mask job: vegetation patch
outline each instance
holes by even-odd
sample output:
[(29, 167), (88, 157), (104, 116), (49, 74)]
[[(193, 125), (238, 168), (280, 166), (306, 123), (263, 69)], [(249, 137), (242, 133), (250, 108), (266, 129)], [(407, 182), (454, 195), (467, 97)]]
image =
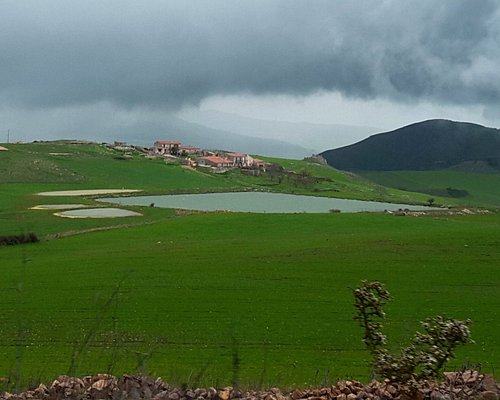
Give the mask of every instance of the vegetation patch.
[(386, 317), (382, 307), (390, 300), (390, 295), (383, 284), (377, 281), (371, 282), (363, 281), (361, 286), (354, 290), (356, 313), (355, 318), (364, 329), (363, 341), (373, 357), (372, 365), (377, 374), (384, 378), (394, 382), (407, 383), (422, 381), (426, 379), (436, 379), (448, 361), (454, 357), (455, 348), (459, 345), (471, 342), (469, 327), (471, 320), (462, 321), (438, 316), (426, 319), (420, 323), (425, 333), (417, 332), (412, 340), (410, 345), (400, 350), (400, 354), (395, 356), (386, 349), (387, 339), (382, 332), (382, 321)]
[(469, 195), (469, 193), (467, 190), (461, 189), (456, 189), (451, 187), (447, 187), (446, 189), (446, 193), (451, 197), (457, 198), (461, 198), (465, 197)]
[(38, 242), (39, 240), (35, 233), (27, 233), (25, 234), (12, 235), (4, 236), (0, 236), (0, 245), (17, 245), (27, 243), (31, 243)]

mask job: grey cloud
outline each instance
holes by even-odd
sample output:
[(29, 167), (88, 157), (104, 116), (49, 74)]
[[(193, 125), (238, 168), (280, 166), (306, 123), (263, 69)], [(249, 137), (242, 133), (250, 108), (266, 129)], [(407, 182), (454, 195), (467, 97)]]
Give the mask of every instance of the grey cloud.
[(406, 2), (391, 0), (377, 2), (363, 1), (287, 1), (283, 0), (245, 1), (213, 0), (209, 2), (152, 0), (144, 2), (110, 0), (106, 1), (6, 0), (0, 3), (0, 102), (35, 108), (90, 104), (106, 101), (125, 108), (142, 107), (175, 109), (187, 104), (196, 104), (209, 95), (244, 93), (306, 95), (320, 90), (339, 91), (347, 97), (396, 99), (406, 101), (433, 101), (451, 104), (482, 104), (490, 107), (500, 103), (500, 16), (498, 2), (493, 0), (418, 0)]

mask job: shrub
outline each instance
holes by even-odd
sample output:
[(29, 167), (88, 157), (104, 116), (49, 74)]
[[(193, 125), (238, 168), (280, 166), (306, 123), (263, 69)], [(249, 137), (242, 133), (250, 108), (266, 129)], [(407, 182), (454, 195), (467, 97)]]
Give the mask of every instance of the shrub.
[(454, 357), (454, 350), (458, 345), (470, 342), (469, 320), (463, 321), (437, 316), (420, 322), (424, 333), (417, 332), (408, 347), (403, 348), (398, 356), (392, 355), (384, 346), (386, 342), (386, 336), (381, 332), (382, 324), (385, 314), (382, 309), (386, 302), (390, 300), (390, 294), (382, 283), (362, 281), (362, 285), (353, 291), (355, 299), (356, 314), (354, 318), (365, 329), (363, 341), (373, 357), (372, 366), (375, 372), (384, 378), (397, 382), (406, 382), (412, 380), (420, 380), (438, 377), (447, 361)]
[(29, 243), (38, 242), (39, 240), (37, 236), (33, 233), (29, 233), (25, 234), (13, 235), (4, 236), (0, 236), (0, 245), (16, 245), (25, 243)]
[(469, 194), (470, 193), (466, 190), (460, 189), (456, 189), (451, 187), (447, 187), (446, 190), (448, 196), (455, 198), (460, 198), (467, 197)]

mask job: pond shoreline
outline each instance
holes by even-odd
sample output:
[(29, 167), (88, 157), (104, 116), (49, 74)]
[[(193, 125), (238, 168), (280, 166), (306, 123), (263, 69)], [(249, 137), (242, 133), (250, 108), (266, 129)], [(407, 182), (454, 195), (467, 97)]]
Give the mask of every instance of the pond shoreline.
[(408, 210), (413, 211), (443, 210), (439, 208), (434, 208), (426, 206), (348, 199), (344, 199), (316, 196), (266, 192), (245, 191), (239, 192), (199, 193), (116, 197), (98, 198), (97, 201), (126, 206), (134, 205), (139, 206), (151, 206), (163, 208), (181, 209), (211, 212), (223, 211), (232, 212), (270, 213), (318, 213), (341, 212), (375, 212)]

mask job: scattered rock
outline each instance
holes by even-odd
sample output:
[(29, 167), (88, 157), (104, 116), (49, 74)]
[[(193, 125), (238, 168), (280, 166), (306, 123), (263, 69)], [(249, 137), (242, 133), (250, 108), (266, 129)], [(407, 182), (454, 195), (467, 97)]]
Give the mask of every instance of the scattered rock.
[(477, 371), (446, 372), (444, 383), (426, 381), (407, 384), (400, 384), (386, 380), (382, 382), (373, 381), (366, 385), (356, 381), (340, 381), (331, 387), (299, 389), (284, 393), (278, 388), (260, 391), (242, 391), (229, 387), (217, 389), (212, 387), (207, 389), (201, 388), (182, 389), (169, 386), (158, 379), (153, 379), (149, 377), (125, 375), (119, 378), (105, 374), (100, 374), (82, 378), (59, 376), (49, 387), (41, 384), (35, 389), (17, 394), (0, 392), (0, 400), (25, 400), (104, 399), (114, 400), (123, 399), (172, 400), (345, 400), (372, 399), (401, 400), (458, 400), (471, 398), (481, 400), (500, 400), (500, 388), (492, 376), (486, 376)]
[(488, 391), (486, 391), (481, 393), (480, 398), (482, 400), (499, 400), (500, 396), (498, 392)]

